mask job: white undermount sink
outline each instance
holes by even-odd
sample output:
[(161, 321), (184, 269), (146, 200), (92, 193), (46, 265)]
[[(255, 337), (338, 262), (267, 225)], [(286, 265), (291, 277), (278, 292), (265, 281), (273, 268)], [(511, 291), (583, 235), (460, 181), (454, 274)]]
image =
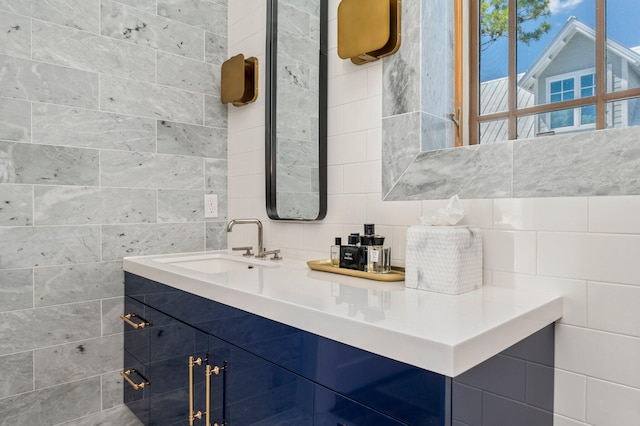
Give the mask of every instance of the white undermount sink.
[(275, 268), (279, 266), (277, 263), (267, 260), (259, 260), (254, 258), (234, 256), (220, 253), (213, 253), (202, 255), (193, 255), (153, 259), (153, 261), (172, 265), (177, 267), (210, 274), (216, 273), (267, 268)]

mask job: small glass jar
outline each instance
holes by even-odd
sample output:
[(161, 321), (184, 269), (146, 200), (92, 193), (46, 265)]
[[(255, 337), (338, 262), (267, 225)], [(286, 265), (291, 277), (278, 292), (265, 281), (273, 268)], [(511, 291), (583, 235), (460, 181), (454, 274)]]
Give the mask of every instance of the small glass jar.
[(334, 267), (339, 267), (340, 261), (340, 256), (341, 238), (336, 236), (335, 240), (335, 244), (330, 247), (330, 255), (331, 265)]
[(367, 259), (367, 272), (372, 273), (389, 273), (391, 270), (391, 251), (390, 247), (378, 246), (368, 246)]

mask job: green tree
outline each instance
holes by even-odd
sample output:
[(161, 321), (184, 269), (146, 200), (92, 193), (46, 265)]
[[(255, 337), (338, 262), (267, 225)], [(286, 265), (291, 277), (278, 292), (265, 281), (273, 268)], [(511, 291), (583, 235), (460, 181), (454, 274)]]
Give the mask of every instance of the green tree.
[[(542, 35), (546, 33), (551, 29), (551, 25), (544, 19), (550, 16), (549, 4), (550, 0), (517, 0), (517, 28), (518, 40), (526, 44), (539, 40)], [(509, 25), (509, 11), (508, 0), (480, 0), (480, 12), (481, 44), (482, 50), (486, 49), (493, 43), (502, 37), (507, 36)], [(531, 29), (525, 23), (541, 21), (543, 21)]]

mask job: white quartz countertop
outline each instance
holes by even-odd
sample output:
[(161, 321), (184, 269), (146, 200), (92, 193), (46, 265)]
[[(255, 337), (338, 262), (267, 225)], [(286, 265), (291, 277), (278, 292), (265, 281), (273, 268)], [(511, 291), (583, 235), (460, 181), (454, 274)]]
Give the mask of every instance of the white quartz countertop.
[[(403, 282), (387, 283), (310, 270), (304, 261), (284, 259), (274, 266), (218, 273), (204, 273), (178, 266), (166, 259), (202, 258), (205, 252), (124, 258), (124, 270), (215, 301), (362, 349), (451, 377), (458, 375), (559, 319), (563, 313), (561, 295), (545, 291), (529, 291), (487, 286), (475, 291), (455, 296), (405, 288)], [(258, 261), (273, 265), (273, 261)]]

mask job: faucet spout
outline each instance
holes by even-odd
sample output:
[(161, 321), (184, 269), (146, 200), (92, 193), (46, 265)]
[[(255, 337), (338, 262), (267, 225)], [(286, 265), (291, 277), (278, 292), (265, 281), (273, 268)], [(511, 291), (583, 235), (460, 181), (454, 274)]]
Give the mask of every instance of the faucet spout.
[(237, 224), (256, 224), (258, 228), (258, 251), (255, 257), (259, 258), (264, 256), (263, 251), (264, 253), (263, 240), (263, 227), (261, 221), (257, 219), (234, 219), (229, 221), (227, 225), (227, 232), (232, 232), (233, 227)]

